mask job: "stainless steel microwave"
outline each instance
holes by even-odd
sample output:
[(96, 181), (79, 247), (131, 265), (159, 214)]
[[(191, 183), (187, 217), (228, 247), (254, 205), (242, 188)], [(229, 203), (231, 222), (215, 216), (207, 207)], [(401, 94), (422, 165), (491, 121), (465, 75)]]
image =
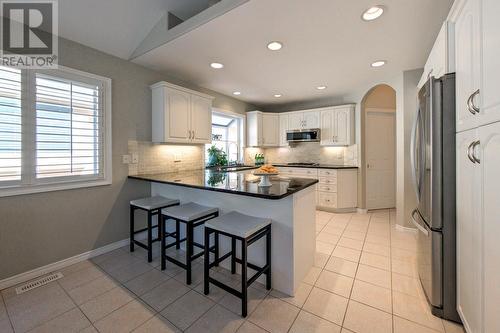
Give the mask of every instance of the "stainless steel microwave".
[(286, 139), (289, 143), (300, 142), (319, 142), (320, 140), (320, 129), (303, 129), (301, 130), (288, 130), (286, 133)]

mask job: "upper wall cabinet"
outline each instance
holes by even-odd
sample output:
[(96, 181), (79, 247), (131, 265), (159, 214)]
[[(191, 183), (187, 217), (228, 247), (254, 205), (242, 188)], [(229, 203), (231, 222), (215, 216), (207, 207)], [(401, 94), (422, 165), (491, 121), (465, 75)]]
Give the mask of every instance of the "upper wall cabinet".
[(289, 129), (289, 115), (286, 113), (280, 113), (279, 116), (279, 128), (280, 146), (284, 147), (289, 145), (288, 144), (287, 137), (286, 138), (286, 133)]
[(247, 145), (253, 147), (276, 147), (280, 145), (279, 128), (280, 128), (279, 119), (279, 115), (274, 113), (265, 113), (258, 111), (253, 111), (251, 112), (247, 112)]
[(326, 146), (348, 146), (354, 144), (354, 129), (355, 125), (354, 121), (355, 105), (349, 105), (345, 106), (335, 107), (325, 109), (321, 111), (321, 145)]
[(310, 129), (319, 128), (320, 124), (320, 115), (318, 111), (310, 110), (312, 111), (292, 112), (288, 113), (289, 115), (289, 130), (293, 130)]
[(152, 92), (152, 141), (158, 143), (180, 143), (203, 144), (211, 142), (211, 123), (212, 103), (213, 97), (165, 82), (160, 82), (151, 86)]

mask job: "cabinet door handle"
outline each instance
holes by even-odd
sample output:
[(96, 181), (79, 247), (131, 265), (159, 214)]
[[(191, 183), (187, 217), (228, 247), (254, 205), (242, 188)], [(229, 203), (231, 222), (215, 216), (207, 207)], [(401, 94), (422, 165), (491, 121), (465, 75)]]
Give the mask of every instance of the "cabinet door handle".
[(474, 115), (480, 112), (480, 109), (474, 105), (474, 100), (475, 96), (479, 94), (480, 90), (479, 89), (477, 90), (471, 94), (467, 100), (467, 107), (469, 112)]
[(474, 145), (476, 141), (474, 141), (470, 143), (467, 149), (467, 156), (471, 162), (475, 164), (476, 163), (475, 159), (471, 156), (471, 149)]
[(476, 155), (476, 148), (479, 144), (480, 146), (480, 141), (478, 140), (473, 143), (471, 151), (472, 151), (472, 156), (475, 162), (477, 162), (479, 165), (481, 161)]

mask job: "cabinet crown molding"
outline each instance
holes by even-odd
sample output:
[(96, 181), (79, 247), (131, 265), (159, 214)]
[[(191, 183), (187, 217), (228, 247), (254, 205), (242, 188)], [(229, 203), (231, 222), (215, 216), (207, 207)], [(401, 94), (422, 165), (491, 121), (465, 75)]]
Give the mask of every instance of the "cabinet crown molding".
[(165, 87), (182, 91), (191, 94), (206, 98), (207, 98), (212, 100), (216, 98), (210, 95), (206, 94), (205, 94), (195, 90), (190, 89), (180, 86), (164, 81), (160, 81), (150, 86), (150, 89), (155, 89), (161, 87)]

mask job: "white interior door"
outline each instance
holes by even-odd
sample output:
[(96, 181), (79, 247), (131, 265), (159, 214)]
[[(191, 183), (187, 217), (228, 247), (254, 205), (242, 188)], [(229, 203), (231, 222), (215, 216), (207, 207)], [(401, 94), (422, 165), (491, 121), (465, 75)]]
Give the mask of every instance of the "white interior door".
[(365, 138), (365, 149), (366, 187), (366, 197), (367, 209), (373, 209), (390, 208), (395, 207), (395, 116), (395, 112), (386, 110), (368, 109), (366, 115)]

